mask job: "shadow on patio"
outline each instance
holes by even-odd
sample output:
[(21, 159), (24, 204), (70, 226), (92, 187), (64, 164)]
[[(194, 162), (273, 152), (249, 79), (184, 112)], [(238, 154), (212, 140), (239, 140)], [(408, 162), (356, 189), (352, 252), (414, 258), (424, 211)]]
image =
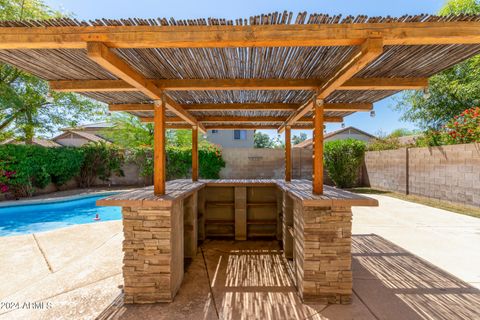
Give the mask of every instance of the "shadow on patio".
[[(206, 241), (203, 246), (204, 260), (200, 251), (188, 267), (182, 286), (173, 303), (169, 304), (139, 305), (122, 305), (121, 297), (98, 319), (218, 319), (217, 311), (220, 319), (373, 319), (470, 319), (480, 318), (480, 291), (379, 236), (372, 234), (353, 236), (353, 246), (354, 293), (353, 304), (348, 306), (336, 305), (327, 306), (303, 304), (298, 296), (276, 241)], [(208, 285), (209, 278), (212, 285), (211, 291)], [(208, 276), (205, 267), (205, 260), (208, 268)]]
[(354, 291), (376, 316), (381, 319), (480, 319), (480, 291), (455, 277), (381, 237), (374, 234), (354, 235), (352, 249), (353, 253)]

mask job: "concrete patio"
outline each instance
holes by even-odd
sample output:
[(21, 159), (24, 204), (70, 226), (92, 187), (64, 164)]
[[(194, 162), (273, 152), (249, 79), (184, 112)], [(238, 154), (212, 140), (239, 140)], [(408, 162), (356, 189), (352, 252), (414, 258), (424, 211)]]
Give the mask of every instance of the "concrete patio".
[(207, 240), (197, 255), (187, 266), (184, 282), (174, 302), (170, 304), (138, 305), (123, 306), (120, 299), (122, 282), (121, 221), (76, 226), (40, 234), (0, 238), (0, 301), (5, 302), (44, 302), (41, 309), (25, 308), (18, 310), (0, 309), (0, 319), (115, 319), (217, 319), (217, 311), (221, 319), (474, 319), (480, 317), (480, 253), (477, 246), (480, 241), (480, 219), (473, 218), (384, 196), (370, 196), (379, 200), (380, 206), (376, 208), (354, 208), (353, 265), (354, 291), (353, 303), (347, 306), (303, 304), (297, 296), (287, 262), (282, 260), (277, 241), (245, 241)]

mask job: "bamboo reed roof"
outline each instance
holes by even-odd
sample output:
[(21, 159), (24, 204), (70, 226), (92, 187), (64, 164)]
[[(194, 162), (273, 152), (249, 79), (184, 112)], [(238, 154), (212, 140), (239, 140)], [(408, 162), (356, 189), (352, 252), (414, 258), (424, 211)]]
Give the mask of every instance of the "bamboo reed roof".
[[(254, 79), (317, 80), (322, 83), (332, 77), (356, 52), (358, 45), (312, 45), (308, 44), (260, 46), (208, 45), (201, 47), (188, 47), (184, 44), (153, 47), (139, 45), (128, 48), (128, 43), (116, 45), (112, 42), (111, 51), (145, 79), (163, 80), (167, 79)], [(480, 15), (441, 16), (419, 15), (396, 17), (386, 17), (348, 16), (299, 13), (295, 18), (291, 11), (254, 16), (247, 19), (201, 19), (179, 20), (162, 18), (154, 19), (101, 19), (89, 21), (80, 21), (68, 18), (38, 21), (0, 21), (0, 40), (18, 32), (53, 32), (57, 29), (80, 33), (89, 30), (105, 32), (112, 30), (127, 30), (132, 33), (155, 30), (162, 27), (183, 32), (197, 27), (214, 28), (221, 26), (235, 31), (267, 25), (269, 32), (282, 31), (284, 26), (319, 26), (319, 31), (328, 26), (350, 27), (361, 26), (391, 28), (394, 35), (396, 29), (434, 25), (453, 26), (459, 25), (469, 27), (480, 26)], [(480, 41), (466, 37), (467, 41), (456, 40), (434, 41), (434, 36), (423, 44), (402, 43), (400, 34), (397, 42), (390, 40), (384, 43), (382, 52), (361, 69), (352, 74), (351, 80), (383, 78), (390, 79), (405, 78), (410, 79), (427, 78), (475, 55), (480, 53)], [(119, 76), (101, 67), (88, 56), (87, 48), (67, 47), (59, 39), (59, 46), (35, 47), (31, 44), (0, 45), (0, 61), (13, 65), (48, 81), (71, 80), (122, 80)], [(271, 117), (286, 118), (292, 115), (293, 110), (229, 110), (229, 104), (257, 103), (262, 104), (279, 103), (304, 105), (312, 96), (312, 90), (290, 88), (276, 90), (257, 88), (230, 89), (221, 87), (214, 90), (203, 90), (199, 88), (188, 90), (169, 90), (168, 95), (181, 106), (204, 104), (217, 104), (226, 106), (223, 110), (193, 110), (188, 112), (195, 118), (222, 116), (235, 117)], [(335, 104), (373, 103), (400, 91), (387, 87), (383, 89), (337, 89), (324, 98), (324, 104)], [(83, 90), (81, 94), (108, 104), (152, 104), (155, 100), (140, 90)], [(325, 111), (325, 117), (345, 117), (354, 111)], [(251, 125), (261, 127), (267, 125), (282, 125), (283, 120), (269, 123), (251, 121)], [(129, 111), (140, 117), (153, 117), (153, 111)], [(313, 114), (309, 111), (303, 115), (309, 119)], [(228, 37), (229, 29), (220, 29)], [(168, 112), (167, 116), (174, 117), (175, 112)], [(310, 125), (299, 123), (299, 127)]]

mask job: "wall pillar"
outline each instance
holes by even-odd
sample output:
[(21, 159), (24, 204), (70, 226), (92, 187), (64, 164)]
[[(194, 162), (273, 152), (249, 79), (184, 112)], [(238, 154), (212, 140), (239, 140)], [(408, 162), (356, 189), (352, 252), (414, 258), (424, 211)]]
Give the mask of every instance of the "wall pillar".
[(184, 262), (183, 252), (184, 248), (183, 213), (183, 202), (179, 200), (172, 203), (171, 207), (155, 207), (149, 208), (123, 207), (122, 212), (123, 216), (124, 238), (123, 244), (124, 258), (123, 272), (124, 280), (124, 303), (144, 303), (171, 302), (180, 287), (183, 278)]
[(351, 267), (351, 242), (352, 215), (350, 207), (321, 207), (303, 206), (301, 201), (294, 200), (294, 255), (296, 280), (299, 293), (305, 301), (313, 301), (321, 303), (338, 304), (347, 304), (351, 303), (353, 281)]

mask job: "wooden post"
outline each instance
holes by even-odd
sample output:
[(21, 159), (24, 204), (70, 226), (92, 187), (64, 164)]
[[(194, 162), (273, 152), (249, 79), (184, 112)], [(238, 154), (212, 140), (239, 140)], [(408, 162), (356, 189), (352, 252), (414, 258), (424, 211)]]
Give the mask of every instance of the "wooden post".
[(192, 181), (198, 181), (198, 127), (193, 125), (192, 130)]
[(313, 147), (313, 175), (312, 179), (313, 187), (313, 194), (323, 194), (323, 143), (324, 121), (323, 117), (324, 115), (323, 104), (323, 100), (317, 100), (317, 95), (315, 95), (313, 100), (314, 102), (314, 114)]
[(165, 114), (166, 104), (164, 98), (162, 94), (162, 99), (155, 101), (154, 120), (154, 195), (161, 195), (165, 194), (166, 187), (165, 186), (165, 169), (166, 165), (165, 148), (165, 132), (166, 128), (165, 121)]
[(292, 166), (291, 157), (291, 127), (287, 125), (285, 132), (285, 181), (291, 181), (291, 170)]

